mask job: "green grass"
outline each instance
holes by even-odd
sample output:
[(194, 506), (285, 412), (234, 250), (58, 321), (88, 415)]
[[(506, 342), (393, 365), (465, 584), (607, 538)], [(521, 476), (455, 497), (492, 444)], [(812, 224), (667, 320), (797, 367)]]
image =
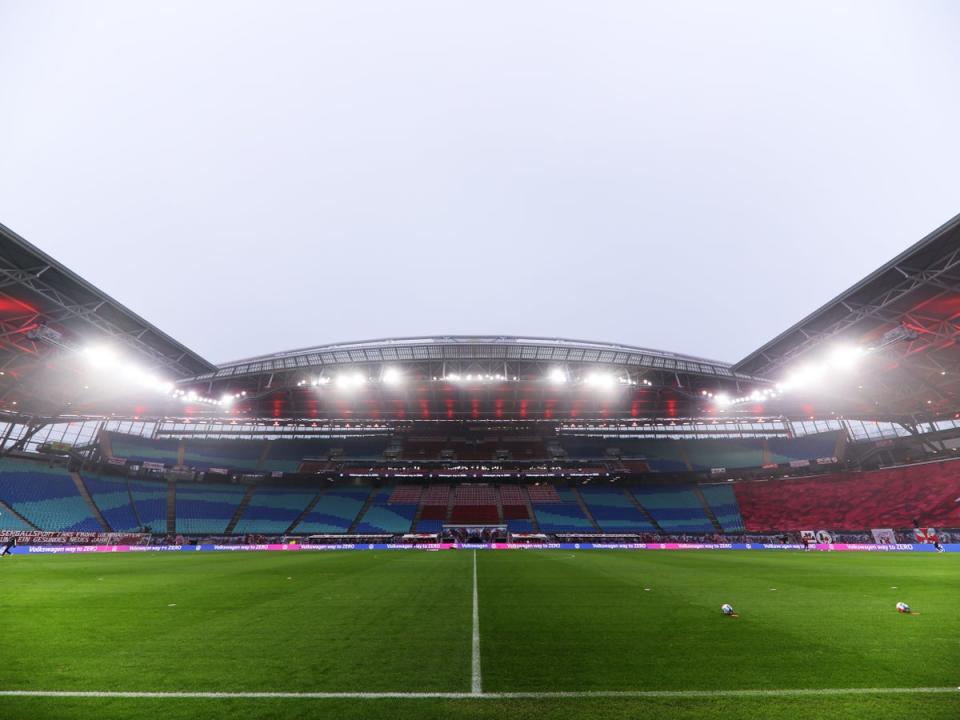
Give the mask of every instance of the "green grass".
[[(519, 551), (477, 553), (483, 683), (486, 692), (954, 687), (960, 685), (960, 559), (957, 555), (744, 552)], [(12, 557), (0, 560), (0, 690), (336, 692), (468, 692), (471, 672), (472, 552), (270, 553)], [(717, 698), (417, 699), (142, 699), (0, 698), (0, 718), (219, 718), (408, 717), (733, 718), (960, 716), (960, 690), (956, 694)], [(893, 610), (896, 600), (907, 600), (919, 614), (904, 617)], [(725, 601), (734, 605), (741, 617), (724, 618), (718, 608)]]

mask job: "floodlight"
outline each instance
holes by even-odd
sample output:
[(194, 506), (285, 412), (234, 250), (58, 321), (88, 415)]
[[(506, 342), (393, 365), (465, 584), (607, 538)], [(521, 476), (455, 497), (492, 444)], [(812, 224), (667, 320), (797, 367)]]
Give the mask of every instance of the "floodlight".
[(611, 388), (615, 382), (615, 379), (611, 373), (595, 371), (588, 374), (585, 379), (585, 382), (588, 386), (600, 388)]
[(397, 368), (389, 367), (384, 369), (382, 376), (382, 381), (384, 384), (396, 386), (402, 383), (404, 379), (402, 373)]
[(832, 366), (845, 370), (852, 368), (859, 360), (864, 352), (862, 348), (855, 346), (838, 345), (831, 350), (829, 357), (829, 361)]
[(553, 384), (563, 384), (567, 382), (567, 375), (563, 368), (559, 367), (553, 367), (548, 374), (548, 380)]

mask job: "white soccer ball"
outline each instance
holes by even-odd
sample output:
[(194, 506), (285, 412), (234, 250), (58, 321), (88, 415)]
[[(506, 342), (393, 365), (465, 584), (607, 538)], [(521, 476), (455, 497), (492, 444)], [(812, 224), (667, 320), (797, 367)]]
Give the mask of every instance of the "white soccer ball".
[(911, 609), (909, 605), (903, 602), (897, 602), (896, 607), (897, 611), (901, 613), (910, 613)]
[(729, 604), (724, 604), (721, 606), (721, 610), (724, 615), (733, 615), (734, 611), (733, 607)]

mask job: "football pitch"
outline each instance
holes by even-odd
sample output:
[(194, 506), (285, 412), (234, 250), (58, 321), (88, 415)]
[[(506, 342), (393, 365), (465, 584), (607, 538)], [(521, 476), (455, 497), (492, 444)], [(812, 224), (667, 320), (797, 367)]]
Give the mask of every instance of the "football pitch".
[[(7, 557), (0, 561), (0, 718), (390, 718), (675, 718), (960, 717), (960, 556), (928, 553), (827, 553), (720, 551), (446, 551), (195, 553)], [(896, 601), (911, 604), (914, 615), (897, 614)], [(723, 617), (721, 604), (731, 603), (740, 617)]]

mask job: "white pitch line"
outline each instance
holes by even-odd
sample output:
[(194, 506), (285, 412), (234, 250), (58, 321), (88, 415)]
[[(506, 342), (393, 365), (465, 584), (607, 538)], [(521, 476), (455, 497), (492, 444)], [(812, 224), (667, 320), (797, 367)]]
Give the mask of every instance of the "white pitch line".
[(475, 696), (482, 695), (482, 684), (479, 623), (478, 594), (477, 571), (477, 560), (476, 549), (473, 552), (473, 598), (472, 621), (472, 662), (471, 685), (471, 695)]
[(619, 698), (632, 699), (699, 699), (722, 698), (887, 695), (916, 694), (960, 694), (960, 688), (946, 687), (908, 687), (904, 688), (849, 688), (781, 689), (700, 690), (596, 691), (538, 692), (488, 692), (484, 693), (444, 692), (228, 692), (74, 691), (10, 690), (0, 691), (0, 697), (73, 698), (185, 699), (442, 699), (465, 700)]

